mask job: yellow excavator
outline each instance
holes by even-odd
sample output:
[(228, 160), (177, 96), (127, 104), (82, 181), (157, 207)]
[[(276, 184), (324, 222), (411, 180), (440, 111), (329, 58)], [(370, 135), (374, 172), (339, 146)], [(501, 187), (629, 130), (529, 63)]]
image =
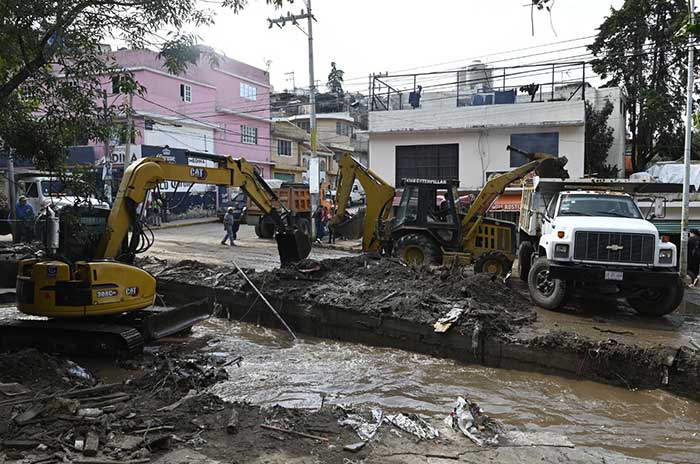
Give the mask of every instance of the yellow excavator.
[(339, 162), (339, 181), (336, 193), (337, 210), (330, 223), (342, 235), (349, 227), (345, 209), (355, 178), (360, 182), (366, 192), (366, 215), (363, 228), (363, 252), (379, 251), (384, 254), (396, 256), (405, 262), (416, 264), (473, 264), (475, 272), (487, 272), (505, 276), (510, 270), (514, 260), (517, 233), (516, 224), (487, 217), (486, 213), (494, 202), (510, 184), (535, 171), (543, 177), (568, 177), (565, 167), (568, 159), (543, 153), (530, 153), (508, 145), (507, 150), (515, 151), (528, 159), (524, 165), (490, 179), (469, 205), (462, 205), (458, 193), (459, 182), (455, 180), (402, 179), (403, 190), (395, 216), (390, 217), (395, 190), (378, 176), (348, 155), (344, 155)]
[(49, 210), (46, 225), (46, 257), (19, 261), (17, 280), (17, 302), (20, 313), (51, 318), (43, 321), (22, 320), (0, 325), (0, 344), (6, 345), (29, 340), (62, 351), (75, 351), (76, 345), (91, 350), (132, 352), (138, 350), (146, 339), (158, 338), (183, 330), (202, 318), (201, 310), (193, 307), (144, 314), (143, 310), (154, 305), (156, 294), (156, 280), (152, 275), (132, 264), (135, 254), (146, 249), (151, 243), (140, 219), (138, 206), (147, 199), (148, 192), (164, 181), (172, 181), (240, 187), (257, 206), (275, 222), (280, 261), (283, 265), (305, 259), (311, 251), (310, 238), (297, 229), (285, 207), (273, 208), (277, 196), (247, 160), (203, 153), (187, 152), (188, 156), (214, 161), (217, 167), (204, 167), (174, 164), (157, 157), (140, 159), (126, 169), (113, 206), (106, 219), (98, 210), (64, 212), (65, 221)]

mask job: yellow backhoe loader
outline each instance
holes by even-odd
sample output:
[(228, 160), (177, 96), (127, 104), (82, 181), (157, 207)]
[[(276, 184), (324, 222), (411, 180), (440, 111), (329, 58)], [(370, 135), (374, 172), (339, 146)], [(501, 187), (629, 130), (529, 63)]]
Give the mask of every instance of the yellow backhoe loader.
[(534, 171), (544, 177), (569, 177), (564, 168), (568, 159), (543, 153), (529, 153), (509, 145), (507, 149), (524, 155), (529, 161), (523, 165), (489, 180), (471, 204), (467, 206), (460, 205), (457, 180), (402, 179), (403, 191), (395, 216), (389, 219), (395, 190), (373, 172), (365, 168), (347, 154), (342, 157), (339, 164), (340, 179), (336, 195), (338, 208), (330, 223), (340, 229), (344, 227), (345, 206), (355, 177), (359, 180), (366, 192), (366, 215), (363, 230), (363, 250), (367, 252), (379, 251), (396, 256), (408, 263), (423, 264), (474, 264), (474, 272), (489, 272), (505, 276), (510, 270), (514, 259), (517, 233), (515, 224), (487, 217), (486, 213), (494, 202), (512, 182), (519, 180)]
[[(274, 208), (275, 194), (246, 160), (203, 153), (188, 152), (191, 156), (216, 162), (216, 168), (173, 164), (161, 158), (143, 158), (132, 164), (126, 169), (113, 206), (106, 219), (94, 210), (77, 212), (72, 221), (60, 221), (52, 211), (47, 221), (46, 248), (47, 258), (21, 260), (18, 267), (17, 284), (18, 309), (21, 313), (51, 318), (43, 321), (18, 321), (0, 326), (0, 343), (5, 346), (12, 346), (13, 341), (35, 342), (62, 351), (75, 351), (76, 345), (87, 350), (132, 352), (139, 349), (145, 339), (162, 337), (185, 329), (203, 317), (197, 307), (146, 314), (141, 311), (154, 305), (156, 293), (156, 279), (147, 272), (132, 265), (135, 254), (151, 245), (138, 215), (138, 206), (145, 201), (149, 191), (162, 181), (174, 181), (240, 187), (262, 211), (275, 221), (281, 264), (292, 263), (308, 256), (311, 248), (310, 239), (296, 228), (283, 205), (280, 210)], [(103, 229), (91, 234), (81, 235), (74, 232), (98, 225), (102, 218)], [(139, 323), (138, 329), (134, 328), (133, 319)]]

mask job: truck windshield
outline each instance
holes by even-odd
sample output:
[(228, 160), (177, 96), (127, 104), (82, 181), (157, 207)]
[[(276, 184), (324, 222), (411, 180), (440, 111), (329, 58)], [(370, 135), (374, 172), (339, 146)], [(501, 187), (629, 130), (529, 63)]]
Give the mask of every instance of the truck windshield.
[(559, 216), (599, 216), (641, 219), (641, 215), (637, 206), (631, 198), (625, 196), (609, 195), (563, 195), (559, 209)]
[(58, 194), (70, 196), (73, 194), (60, 180), (42, 180), (41, 185), (42, 191), (44, 196), (48, 196)]

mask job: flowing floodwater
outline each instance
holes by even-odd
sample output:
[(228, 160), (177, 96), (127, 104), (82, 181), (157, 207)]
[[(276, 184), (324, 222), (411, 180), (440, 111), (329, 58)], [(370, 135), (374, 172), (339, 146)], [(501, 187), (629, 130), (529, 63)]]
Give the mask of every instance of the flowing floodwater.
[(660, 390), (633, 392), (610, 386), (546, 375), (463, 365), (453, 361), (402, 351), (305, 337), (294, 343), (289, 342), (289, 335), (283, 332), (213, 318), (197, 327), (194, 336), (211, 338), (208, 345), (211, 351), (242, 355), (244, 359), (240, 367), (230, 366), (230, 380), (214, 386), (215, 392), (230, 400), (242, 400), (265, 405), (280, 404), (287, 407), (318, 408), (321, 402), (379, 406), (390, 410), (421, 413), (436, 421), (442, 419), (452, 407), (458, 395), (467, 395), (481, 405), (488, 414), (501, 420), (506, 426), (533, 432), (545, 431), (567, 436), (575, 445), (613, 450), (630, 456), (679, 462), (700, 462), (700, 404)]

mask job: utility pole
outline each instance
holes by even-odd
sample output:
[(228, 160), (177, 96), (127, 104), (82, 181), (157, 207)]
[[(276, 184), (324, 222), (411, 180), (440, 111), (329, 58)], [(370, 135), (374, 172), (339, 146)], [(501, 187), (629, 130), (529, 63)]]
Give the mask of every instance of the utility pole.
[[(268, 19), (270, 29), (274, 24), (281, 28), (288, 22), (294, 25), (307, 35), (308, 39), (308, 52), (310, 108), (311, 155), (309, 166), (309, 189), (311, 196), (311, 205), (312, 213), (320, 206), (320, 188), (319, 161), (317, 153), (317, 135), (316, 112), (316, 87), (314, 75), (313, 32), (313, 23), (315, 19), (312, 13), (311, 4), (311, 0), (305, 0), (307, 10), (306, 14), (302, 9), (300, 15), (291, 15), (289, 12), (286, 17), (282, 16), (276, 19)], [(298, 20), (307, 18), (307, 31), (304, 31), (299, 25)], [(315, 215), (312, 214), (312, 237), (315, 238), (316, 232)]]
[(14, 167), (14, 148), (8, 148), (8, 189), (9, 195), (8, 197), (10, 213), (10, 224), (13, 242), (17, 239), (16, 218), (16, 204), (17, 200)]
[(134, 94), (130, 93), (128, 99), (128, 105), (126, 125), (126, 133), (125, 148), (124, 159), (123, 164), (125, 170), (130, 163), (130, 158), (131, 141), (133, 129), (132, 113), (133, 111), (133, 95)]
[[(694, 39), (689, 31), (688, 44), (688, 61), (687, 84), (686, 115), (684, 158), (684, 174), (683, 183), (682, 206), (681, 238), (679, 256), (680, 254), (680, 273), (682, 278), (687, 277), (688, 253), (689, 206), (689, 185), (691, 153), (692, 123), (693, 99), (694, 77)], [(689, 23), (692, 27), (694, 23), (694, 0), (689, 0)]]
[[(103, 171), (104, 193), (111, 208), (112, 202), (112, 170), (111, 159), (109, 151), (109, 137), (106, 133), (103, 140), (104, 159), (103, 160)], [(108, 108), (107, 91), (103, 89), (103, 106), (106, 118)]]

